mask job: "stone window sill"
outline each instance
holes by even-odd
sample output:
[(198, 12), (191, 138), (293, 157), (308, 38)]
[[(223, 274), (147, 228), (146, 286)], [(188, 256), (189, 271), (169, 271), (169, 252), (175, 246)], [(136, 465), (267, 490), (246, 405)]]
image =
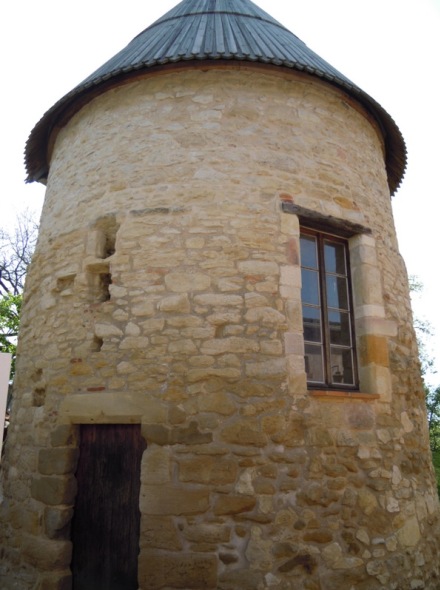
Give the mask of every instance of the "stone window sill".
[(353, 391), (322, 390), (309, 390), (309, 393), (312, 397), (332, 399), (344, 399), (357, 400), (372, 401), (376, 400), (380, 398), (379, 394), (368, 393), (364, 393)]

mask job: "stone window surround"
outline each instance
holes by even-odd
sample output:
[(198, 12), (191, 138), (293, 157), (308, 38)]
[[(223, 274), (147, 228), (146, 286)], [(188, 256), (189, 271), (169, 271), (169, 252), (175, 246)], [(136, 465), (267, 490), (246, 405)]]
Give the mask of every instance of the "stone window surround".
[(287, 359), (289, 379), (289, 388), (292, 393), (303, 393), (308, 390), (304, 362), (304, 345), (302, 327), (301, 296), (301, 272), (299, 260), (300, 244), (300, 226), (307, 227), (330, 233), (347, 239), (349, 247), (354, 319), (359, 381), (359, 391), (341, 391), (322, 389), (308, 389), (309, 395), (315, 398), (341, 400), (345, 398), (372, 401), (379, 399), (383, 402), (391, 401), (392, 386), (388, 354), (388, 338), (397, 335), (397, 324), (393, 321), (386, 319), (380, 269), (378, 263), (375, 240), (369, 228), (298, 206), (292, 202), (282, 200), (281, 211), (289, 215), (281, 215), (281, 230), (287, 242), (291, 241), (290, 250), (297, 253), (297, 259), (290, 260), (291, 264), (282, 269), (280, 290), (288, 309), (295, 310), (289, 319), (289, 329), (285, 336), (285, 347)]

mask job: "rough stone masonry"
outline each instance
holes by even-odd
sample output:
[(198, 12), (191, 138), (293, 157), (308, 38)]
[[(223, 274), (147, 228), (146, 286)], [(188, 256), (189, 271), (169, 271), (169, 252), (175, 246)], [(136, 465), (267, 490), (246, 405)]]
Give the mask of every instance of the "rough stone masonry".
[[(341, 90), (313, 77), (264, 65), (201, 65), (143, 74), (92, 99), (57, 130), (51, 150), (50, 171), (38, 245), (27, 279), (12, 416), (2, 468), (0, 586), (6, 590), (67, 590), (72, 585), (70, 521), (74, 515), (80, 424), (139, 424), (147, 445), (140, 469), (138, 589), (307, 590), (438, 590), (438, 500), (429, 451), (423, 393), (412, 324), (406, 273), (398, 248), (393, 222), (381, 131), (368, 112)], [(350, 256), (360, 388), (353, 392), (308, 388), (304, 363), (299, 234), (308, 217), (360, 229), (348, 237)]]

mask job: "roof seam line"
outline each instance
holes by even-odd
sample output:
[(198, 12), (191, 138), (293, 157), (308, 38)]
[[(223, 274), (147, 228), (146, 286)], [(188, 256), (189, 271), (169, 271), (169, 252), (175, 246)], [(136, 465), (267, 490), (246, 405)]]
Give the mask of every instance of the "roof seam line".
[(199, 12), (191, 13), (181, 15), (177, 15), (169, 18), (157, 21), (145, 29), (136, 36), (133, 40), (151, 30), (157, 26), (163, 25), (165, 23), (175, 20), (180, 20), (184, 18), (188, 18), (201, 15), (220, 15), (218, 14), (250, 18), (273, 25), (291, 34), (293, 34), (285, 27), (279, 23), (273, 20), (266, 19), (256, 15), (247, 14), (238, 12), (226, 11), (203, 11)]

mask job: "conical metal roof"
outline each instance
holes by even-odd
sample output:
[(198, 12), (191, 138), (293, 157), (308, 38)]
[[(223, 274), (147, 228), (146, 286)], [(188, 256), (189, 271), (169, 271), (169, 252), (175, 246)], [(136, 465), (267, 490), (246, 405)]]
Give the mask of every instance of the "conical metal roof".
[(379, 124), (385, 140), (387, 173), (391, 194), (399, 187), (406, 165), (406, 152), (404, 140), (396, 124), (387, 112), (373, 99), (310, 49), (297, 37), (250, 0), (184, 0), (138, 35), (123, 49), (56, 103), (42, 118), (33, 130), (26, 145), (25, 160), (28, 173), (28, 182), (45, 180), (48, 173), (47, 148), (50, 135), (53, 129), (91, 99), (122, 79), (143, 70), (180, 62), (223, 60), (231, 60), (243, 62), (257, 62), (302, 71), (322, 79), (342, 89), (359, 102), (371, 113)]

